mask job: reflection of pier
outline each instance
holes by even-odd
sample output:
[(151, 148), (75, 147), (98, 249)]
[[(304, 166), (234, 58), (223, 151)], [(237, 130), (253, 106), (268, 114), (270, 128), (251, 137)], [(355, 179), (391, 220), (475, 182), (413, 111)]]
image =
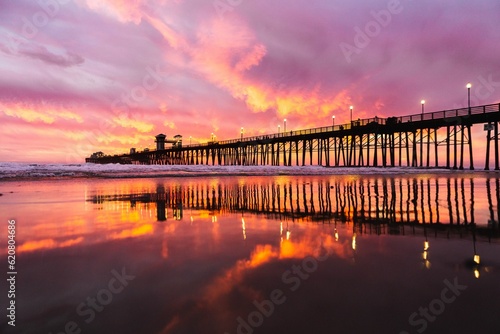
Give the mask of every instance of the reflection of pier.
[[(372, 166), (391, 167), (398, 166), (427, 167), (443, 167), (454, 169), (474, 168), (471, 128), (474, 124), (484, 124), (486, 144), (485, 169), (489, 169), (491, 150), (493, 155), (495, 170), (500, 169), (498, 125), (500, 118), (500, 104), (488, 105), (395, 117), (360, 119), (345, 124), (241, 138), (230, 140), (218, 141), (213, 138), (210, 142), (183, 146), (179, 135), (170, 148), (165, 148), (165, 135), (161, 134), (156, 137), (157, 149), (138, 152), (133, 149), (130, 154), (106, 156), (100, 151), (85, 160), (92, 163), (178, 164), (189, 165), (281, 165), (286, 166), (312, 164), (336, 167), (341, 166)], [(491, 141), (494, 145), (490, 151)]]
[[(241, 185), (235, 184), (219, 184), (212, 186), (201, 184), (190, 186), (170, 186), (159, 183), (155, 192), (147, 193), (104, 195), (95, 195), (88, 200), (98, 204), (110, 201), (129, 202), (132, 207), (139, 203), (156, 203), (157, 219), (164, 222), (169, 216), (179, 220), (183, 219), (183, 210), (205, 210), (215, 214), (234, 213), (250, 213), (280, 220), (346, 223), (353, 223), (357, 233), (385, 233), (398, 234), (418, 227), (428, 229), (447, 236), (464, 233), (472, 229), (479, 236), (500, 237), (498, 222), (500, 215), (500, 185), (498, 179), (485, 179), (483, 184), (477, 185), (477, 181), (472, 178), (396, 178), (364, 178), (338, 181), (298, 182)], [(475, 208), (474, 191), (477, 198), (487, 198), (488, 204), (481, 208), (481, 221), (477, 221)], [(172, 215), (166, 214), (171, 209)]]

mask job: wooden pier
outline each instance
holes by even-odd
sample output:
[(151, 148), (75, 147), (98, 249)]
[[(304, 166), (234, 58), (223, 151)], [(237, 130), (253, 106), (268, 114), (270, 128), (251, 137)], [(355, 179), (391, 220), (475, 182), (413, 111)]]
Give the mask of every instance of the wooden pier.
[(138, 152), (132, 151), (128, 154), (109, 156), (102, 154), (94, 154), (85, 161), (91, 163), (158, 164), (173, 165), (276, 165), (289, 166), (319, 165), (331, 167), (394, 167), (399, 166), (422, 167), (443, 167), (451, 169), (474, 169), (474, 150), (472, 140), (471, 127), (476, 124), (483, 124), (486, 135), (486, 149), (484, 169), (489, 170), (490, 155), (493, 154), (495, 171), (500, 169), (498, 141), (498, 123), (500, 119), (500, 103), (487, 105), (402, 116), (385, 118), (376, 117), (367, 119), (359, 119), (346, 124), (270, 134), (222, 141), (213, 140), (207, 143), (190, 145), (182, 145), (182, 139), (171, 141), (172, 147), (166, 149), (160, 135), (156, 136), (157, 149)]

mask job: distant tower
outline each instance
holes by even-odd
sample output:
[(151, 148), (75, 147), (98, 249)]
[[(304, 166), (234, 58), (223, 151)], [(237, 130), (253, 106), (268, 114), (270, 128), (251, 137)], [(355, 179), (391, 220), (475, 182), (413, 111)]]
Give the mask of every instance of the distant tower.
[(174, 146), (180, 148), (182, 147), (182, 135), (175, 135), (174, 138), (175, 142)]
[(157, 148), (155, 149), (160, 150), (164, 150), (165, 148), (165, 143), (166, 135), (162, 134), (160, 134), (155, 137), (156, 139), (156, 141), (155, 141), (157, 145), (156, 144)]

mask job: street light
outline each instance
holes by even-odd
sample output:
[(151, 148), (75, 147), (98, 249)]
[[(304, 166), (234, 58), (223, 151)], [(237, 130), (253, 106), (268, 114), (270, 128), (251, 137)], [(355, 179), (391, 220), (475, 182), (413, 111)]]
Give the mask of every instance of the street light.
[(285, 117), (284, 122), (284, 132), (286, 132), (286, 123), (287, 121)]
[(350, 120), (352, 124), (352, 115), (353, 111), (353, 107), (351, 104), (350, 109)]
[(422, 114), (424, 114), (424, 110), (425, 100), (421, 100)]
[(472, 85), (470, 82), (468, 83), (467, 83), (466, 87), (468, 90), (468, 113), (469, 115), (471, 114), (470, 97), (470, 92)]
[(189, 137), (190, 142), (189, 142), (191, 146), (191, 144), (192, 136)]
[(240, 131), (241, 137), (241, 141), (243, 138), (243, 134), (244, 130), (242, 126), (241, 128)]
[(278, 134), (280, 134), (280, 125), (278, 125)]
[(333, 115), (332, 118), (332, 127), (336, 126), (335, 125), (335, 115)]

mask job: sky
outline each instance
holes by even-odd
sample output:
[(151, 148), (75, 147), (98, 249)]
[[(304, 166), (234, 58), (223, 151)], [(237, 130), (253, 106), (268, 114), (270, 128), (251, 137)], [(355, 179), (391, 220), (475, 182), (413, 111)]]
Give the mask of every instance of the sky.
[(353, 106), (353, 118), (383, 117), (421, 113), (421, 99), (426, 100), (425, 111), (434, 111), (467, 106), (467, 82), (472, 82), (471, 105), (481, 105), (500, 102), (500, 30), (498, 26), (500, 3), (496, 0), (473, 1), (405, 0), (336, 1), (330, 0), (161, 0), (157, 1), (139, 0), (0, 0), (0, 161), (76, 163), (97, 151), (113, 154), (127, 152), (132, 146), (140, 150), (155, 147), (154, 136), (162, 132), (169, 138), (180, 133), (185, 142), (200, 143), (209, 141), (212, 133), (220, 140), (238, 138), (242, 127), (245, 136), (275, 133), (287, 118), (287, 131), (331, 125), (333, 115), (337, 124), (349, 122), (349, 106)]

